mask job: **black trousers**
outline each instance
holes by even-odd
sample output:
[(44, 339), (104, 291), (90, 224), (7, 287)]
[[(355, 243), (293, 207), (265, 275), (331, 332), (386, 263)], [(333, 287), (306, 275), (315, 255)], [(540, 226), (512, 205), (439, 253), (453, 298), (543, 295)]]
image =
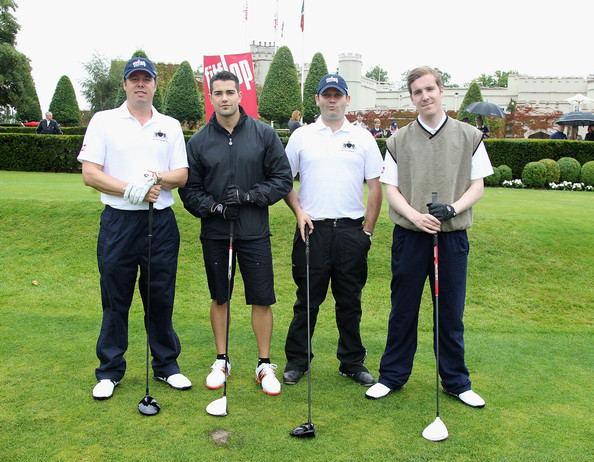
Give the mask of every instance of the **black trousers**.
[[(139, 268), (140, 268), (139, 289), (143, 302), (146, 307), (148, 255), (148, 211), (123, 211), (106, 207), (101, 216), (101, 223), (97, 247), (97, 252), (103, 310), (103, 319), (96, 350), (101, 365), (96, 369), (96, 380), (109, 379), (120, 381), (126, 369), (125, 353), (128, 346), (128, 315), (134, 292)], [(162, 210), (154, 210), (151, 263), (150, 347), (153, 358), (152, 367), (156, 375), (167, 376), (180, 372), (177, 360), (181, 350), (180, 342), (172, 324), (172, 316), (180, 237), (173, 210), (169, 208)], [(145, 312), (145, 326), (147, 321)]]
[[(313, 337), (319, 308), (325, 299), (330, 283), (335, 302), (336, 321), (339, 333), (337, 357), (340, 362), (340, 370), (344, 372), (355, 372), (367, 370), (363, 364), (367, 353), (360, 336), (361, 306), (361, 294), (367, 278), (367, 256), (371, 243), (369, 237), (362, 231), (362, 218), (357, 220), (348, 219), (315, 221), (314, 230), (310, 237), (310, 337)], [(297, 287), (297, 299), (293, 307), (294, 315), (288, 331), (285, 348), (287, 363), (285, 370), (307, 371), (307, 307), (305, 245), (297, 228), (294, 238), (292, 257), (293, 277)]]

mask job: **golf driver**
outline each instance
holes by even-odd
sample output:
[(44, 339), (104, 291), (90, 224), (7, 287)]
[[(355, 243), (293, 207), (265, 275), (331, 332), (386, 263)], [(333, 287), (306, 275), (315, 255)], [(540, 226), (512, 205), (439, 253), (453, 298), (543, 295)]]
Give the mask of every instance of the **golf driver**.
[(233, 250), (234, 221), (230, 221), (230, 228), (228, 270), (227, 306), (225, 351), (224, 388), (223, 397), (211, 402), (206, 408), (207, 413), (214, 416), (225, 416), (228, 414), (227, 395), (228, 352), (229, 333), (230, 315), (230, 306), (231, 288), (232, 272)]
[[(448, 438), (448, 431), (445, 425), (439, 416), (439, 316), (438, 297), (439, 293), (438, 274), (438, 234), (436, 233), (433, 238), (434, 258), (435, 284), (435, 344), (436, 366), (436, 418), (433, 423), (427, 426), (421, 435), (426, 439), (432, 441), (441, 441)], [(432, 192), (432, 200), (433, 204), (437, 204), (437, 192)]]
[(160, 410), (160, 406), (155, 399), (149, 395), (149, 368), (150, 336), (150, 302), (151, 298), (150, 294), (151, 282), (151, 250), (152, 242), (153, 220), (153, 203), (149, 201), (148, 226), (148, 253), (147, 276), (148, 283), (147, 284), (146, 307), (146, 321), (145, 325), (147, 334), (146, 357), (146, 396), (139, 402), (138, 407), (139, 412), (144, 415), (150, 416), (158, 414)]
[(315, 428), (311, 418), (311, 346), (310, 323), (310, 295), (309, 264), (309, 256), (310, 252), (309, 245), (309, 227), (306, 223), (305, 228), (305, 247), (306, 269), (306, 288), (307, 310), (307, 338), (308, 336), (307, 349), (308, 367), (307, 371), (308, 379), (308, 422), (297, 427), (290, 432), (290, 436), (301, 438), (315, 437)]

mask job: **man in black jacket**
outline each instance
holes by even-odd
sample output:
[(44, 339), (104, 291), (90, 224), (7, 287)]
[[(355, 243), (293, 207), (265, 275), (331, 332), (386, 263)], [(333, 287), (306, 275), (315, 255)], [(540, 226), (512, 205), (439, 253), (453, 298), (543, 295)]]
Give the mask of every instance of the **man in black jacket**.
[(43, 119), (38, 125), (36, 129), (36, 134), (57, 134), (62, 135), (63, 133), (59, 125), (56, 120), (52, 119), (52, 113), (47, 111), (46, 115), (46, 119)]
[[(282, 388), (275, 374), (276, 365), (270, 363), (270, 346), (273, 327), (273, 315), (270, 305), (276, 302), (274, 290), (268, 207), (283, 198), (293, 187), (290, 167), (281, 142), (273, 128), (248, 116), (240, 105), (242, 95), (237, 76), (227, 71), (222, 71), (211, 77), (209, 85), (209, 97), (215, 111), (208, 124), (192, 137), (187, 146), (190, 170), (187, 185), (178, 191), (186, 209), (201, 220), (201, 239), (205, 265), (211, 298), (210, 316), (217, 352), (217, 357), (206, 380), (206, 386), (212, 390), (222, 387), (230, 372), (230, 361), (225, 355), (226, 340), (228, 265), (230, 222), (234, 222), (234, 252), (237, 256), (245, 288), (246, 303), (252, 306), (252, 325), (260, 354), (255, 376), (265, 393), (277, 396)], [(235, 271), (235, 254), (233, 260), (233, 275)], [(225, 361), (227, 361), (227, 376), (225, 376)]]

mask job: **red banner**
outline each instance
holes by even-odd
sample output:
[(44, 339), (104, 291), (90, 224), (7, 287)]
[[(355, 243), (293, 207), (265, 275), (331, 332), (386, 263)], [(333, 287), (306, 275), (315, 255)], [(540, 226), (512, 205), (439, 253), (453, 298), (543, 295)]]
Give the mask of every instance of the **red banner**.
[(215, 111), (208, 97), (210, 93), (209, 85), (209, 81), (212, 76), (218, 72), (225, 70), (229, 71), (238, 77), (240, 85), (240, 91), (242, 94), (241, 105), (249, 116), (258, 119), (257, 101), (252, 56), (251, 53), (226, 55), (210, 56), (204, 56), (204, 97), (207, 122)]

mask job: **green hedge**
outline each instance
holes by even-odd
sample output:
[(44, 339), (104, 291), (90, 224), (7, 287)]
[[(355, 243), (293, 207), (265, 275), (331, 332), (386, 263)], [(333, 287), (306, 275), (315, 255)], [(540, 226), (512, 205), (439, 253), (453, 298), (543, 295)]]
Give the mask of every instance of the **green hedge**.
[(83, 141), (83, 135), (66, 135), (62, 136), (18, 134), (0, 134), (0, 170), (59, 172), (81, 172), (81, 164), (76, 160)]
[[(4, 127), (0, 126), (0, 134), (8, 133), (21, 134), (36, 134), (36, 127), (24, 127), (20, 126), (14, 127)], [(86, 126), (67, 127), (61, 126), (62, 132), (66, 135), (84, 135), (86, 131)]]
[[(85, 127), (63, 127), (64, 136), (38, 135), (34, 133), (35, 128), (23, 127), (0, 127), (0, 170), (43, 171), (70, 172), (81, 170), (76, 158), (82, 143)], [(493, 167), (504, 165), (511, 167), (513, 178), (520, 178), (525, 165), (530, 162), (537, 162), (542, 159), (552, 159), (557, 161), (564, 157), (571, 157), (577, 160), (581, 165), (594, 160), (594, 142), (553, 140), (487, 139), (485, 143)], [(377, 139), (377, 145), (385, 156), (385, 139)], [(287, 132), (282, 132), (281, 142), (286, 146), (288, 139)], [(183, 132), (186, 142), (196, 132)]]
[(515, 139), (488, 139), (484, 141), (492, 164), (495, 168), (504, 164), (510, 166), (514, 178), (520, 178), (525, 165), (530, 162), (537, 162), (542, 159), (552, 159), (557, 161), (563, 157), (571, 157), (575, 159), (582, 165), (589, 161), (594, 160), (594, 142), (559, 140)]

